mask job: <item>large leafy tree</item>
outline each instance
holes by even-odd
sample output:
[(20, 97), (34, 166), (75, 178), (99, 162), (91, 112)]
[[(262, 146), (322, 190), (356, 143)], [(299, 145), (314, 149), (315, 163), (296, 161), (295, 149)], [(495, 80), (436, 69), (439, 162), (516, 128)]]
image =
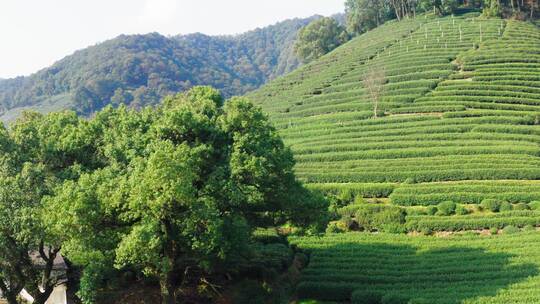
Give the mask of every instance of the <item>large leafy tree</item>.
[(325, 17), (313, 21), (299, 31), (298, 37), (294, 47), (295, 52), (301, 61), (306, 62), (310, 62), (328, 53), (348, 40), (348, 35), (344, 27), (342, 27), (334, 18)]
[(261, 110), (245, 99), (235, 98), (223, 105), (223, 100), (218, 91), (208, 87), (196, 87), (188, 92), (165, 99), (162, 107), (135, 112), (122, 107), (116, 109), (108, 108), (98, 114), (89, 124), (100, 145), (99, 152), (106, 164), (100, 169), (82, 175), (78, 181), (67, 181), (46, 201), (51, 230), (63, 234), (63, 252), (74, 262), (84, 267), (81, 295), (88, 302), (92, 301), (96, 289), (112, 267), (138, 269), (148, 276), (159, 280), (163, 303), (175, 303), (180, 285), (195, 284), (205, 277), (220, 272), (230, 272), (248, 249), (250, 232), (256, 227), (273, 226), (288, 223), (306, 227), (323, 220), (326, 202), (315, 196), (295, 180), (292, 168), (294, 164), (291, 152), (285, 146)]
[(58, 238), (49, 232), (42, 218), (44, 210), (41, 202), (44, 196), (51, 194), (54, 188), (65, 180), (76, 179), (82, 170), (93, 168), (95, 159), (91, 157), (93, 140), (84, 133), (80, 127), (83, 122), (73, 113), (43, 115), (27, 113), (12, 127), (9, 133), (3, 128), (1, 143), (3, 155), (0, 163), (0, 289), (10, 304), (17, 304), (17, 296), (23, 288), (34, 298), (34, 303), (40, 304), (45, 303), (54, 288), (65, 279), (62, 274), (54, 271), (55, 262), (62, 245)]

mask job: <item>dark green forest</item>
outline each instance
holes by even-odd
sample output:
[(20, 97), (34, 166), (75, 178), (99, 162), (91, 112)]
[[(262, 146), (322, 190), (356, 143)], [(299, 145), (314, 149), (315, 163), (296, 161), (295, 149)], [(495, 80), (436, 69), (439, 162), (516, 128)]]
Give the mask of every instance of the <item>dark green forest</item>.
[(5, 112), (14, 108), (34, 106), (43, 103), (51, 103), (52, 110), (56, 110), (54, 103), (59, 103), (76, 110), (79, 114), (87, 115), (96, 111), (110, 103), (114, 105), (126, 104), (136, 108), (157, 103), (161, 98), (174, 92), (183, 91), (193, 86), (203, 84), (211, 85), (221, 90), (226, 97), (241, 95), (260, 86), (270, 79), (291, 71), (298, 66), (299, 62), (294, 54), (293, 45), (299, 29), (318, 17), (314, 16), (309, 18), (289, 20), (234, 36), (208, 36), (200, 33), (168, 37), (155, 33), (140, 35), (123, 35), (79, 51), (28, 77), (18, 77), (0, 82), (0, 111)]

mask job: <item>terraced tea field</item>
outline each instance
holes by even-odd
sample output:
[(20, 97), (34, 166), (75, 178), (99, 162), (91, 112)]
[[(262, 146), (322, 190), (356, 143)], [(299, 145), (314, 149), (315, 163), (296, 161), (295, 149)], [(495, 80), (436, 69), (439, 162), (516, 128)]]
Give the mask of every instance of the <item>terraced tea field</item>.
[[(392, 220), (392, 225), (376, 227), (378, 234), (360, 233), (327, 234), (321, 237), (295, 237), (290, 240), (309, 253), (310, 261), (302, 273), (297, 289), (298, 298), (343, 303), (540, 303), (540, 234), (532, 228), (540, 224), (540, 27), (531, 23), (482, 17), (472, 13), (441, 18), (419, 17), (415, 19), (389, 23), (360, 36), (318, 60), (274, 81), (250, 95), (268, 114), (295, 155), (297, 175), (311, 187), (344, 199), (349, 205), (338, 209), (337, 214), (342, 217), (331, 230), (372, 230), (377, 221)], [(363, 84), (364, 75), (373, 70), (383, 71), (385, 78), (382, 96), (376, 110)], [(397, 232), (449, 233), (449, 231), (480, 230), (500, 235), (453, 235), (449, 237), (419, 236), (379, 233), (388, 229)], [(452, 206), (450, 212), (440, 213), (434, 205)], [(529, 231), (502, 235), (500, 229), (516, 232), (519, 227)], [(382, 204), (375, 206), (358, 197), (369, 198)]]
[(540, 252), (540, 235), (536, 232), (491, 236), (458, 236), (443, 238), (421, 236), (411, 237), (404, 235), (355, 233), (339, 234), (332, 234), (322, 237), (295, 238), (290, 240), (311, 254), (309, 266), (303, 271), (298, 289), (299, 298), (341, 302), (348, 302), (352, 299), (352, 304), (369, 303), (381, 303), (382, 298), (386, 303), (445, 304), (463, 303), (476, 304), (540, 303)]
[[(390, 22), (353, 40), (317, 61), (274, 81), (250, 95), (270, 116), (286, 142), (295, 153), (297, 175), (311, 187), (330, 192), (349, 191), (364, 197), (390, 197), (393, 203), (403, 205), (433, 205), (449, 200), (459, 203), (476, 204), (487, 198), (526, 203), (540, 199), (540, 29), (532, 23), (481, 17), (473, 14), (440, 18), (421, 17), (399, 22)], [(373, 104), (368, 98), (362, 80), (367, 70), (383, 69), (386, 81), (376, 117)]]

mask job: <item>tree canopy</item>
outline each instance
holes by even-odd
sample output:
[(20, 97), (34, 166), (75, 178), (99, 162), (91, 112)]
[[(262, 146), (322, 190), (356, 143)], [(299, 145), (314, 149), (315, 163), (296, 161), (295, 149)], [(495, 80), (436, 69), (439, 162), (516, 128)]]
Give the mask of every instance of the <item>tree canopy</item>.
[[(218, 274), (233, 274), (248, 257), (253, 229), (264, 227), (276, 227), (283, 224), (315, 229), (326, 220), (327, 202), (321, 197), (307, 190), (295, 178), (293, 171), (294, 158), (260, 109), (244, 98), (234, 98), (225, 103), (220, 93), (209, 87), (196, 87), (187, 92), (165, 98), (162, 105), (137, 111), (123, 106), (107, 107), (88, 120), (79, 117), (73, 112), (42, 114), (26, 113), (10, 130), (2, 129), (0, 136), (0, 147), (4, 153), (0, 168), (0, 287), (11, 303), (24, 287), (42, 304), (59, 280), (41, 265), (49, 263), (59, 253), (82, 270), (79, 294), (85, 303), (94, 303), (98, 290), (117, 273), (129, 269), (160, 282), (163, 303), (175, 303), (179, 286), (195, 286)], [(33, 262), (34, 253), (42, 260), (40, 266)]]
[(65, 181), (76, 179), (84, 171), (96, 168), (91, 134), (83, 131), (85, 123), (73, 113), (56, 113), (46, 116), (34, 113), (27, 113), (8, 131), (2, 128), (1, 137), (2, 156), (0, 164), (0, 289), (10, 304), (18, 303), (17, 296), (23, 288), (34, 298), (34, 303), (41, 304), (45, 303), (54, 288), (66, 278), (61, 274), (53, 271), (55, 260), (62, 246), (60, 234), (49, 233), (45, 219), (42, 199), (53, 194), (55, 189)]
[(323, 18), (313, 21), (299, 31), (297, 40), (295, 44), (295, 52), (302, 62), (310, 62), (333, 50), (348, 40), (348, 35), (344, 27), (342, 26), (333, 18)]
[(524, 2), (517, 0), (508, 0), (504, 1), (496, 0), (474, 1), (450, 0), (346, 0), (345, 7), (348, 33), (352, 35), (358, 35), (376, 27), (391, 19), (401, 20), (401, 19), (415, 16), (417, 12), (424, 13), (434, 13), (438, 15), (445, 15), (455, 13), (459, 7), (482, 10), (484, 15), (489, 16), (499, 16), (512, 17), (520, 19), (529, 19), (534, 20), (539, 8), (537, 2), (533, 0)]

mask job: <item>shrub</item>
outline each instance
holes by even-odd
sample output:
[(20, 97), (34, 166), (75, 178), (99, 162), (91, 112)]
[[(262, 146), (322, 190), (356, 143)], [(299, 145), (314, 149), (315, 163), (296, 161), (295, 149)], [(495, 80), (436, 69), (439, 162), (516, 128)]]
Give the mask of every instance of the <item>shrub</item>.
[(498, 229), (497, 227), (493, 227), (489, 229), (491, 235), (497, 235), (498, 233)]
[(408, 178), (403, 182), (406, 184), (413, 184), (415, 183), (415, 179), (410, 177)]
[(537, 229), (532, 225), (527, 225), (523, 227), (523, 230), (526, 231), (533, 231)]
[(401, 224), (392, 223), (388, 224), (384, 224), (380, 227), (383, 232), (400, 234), (401, 233), (405, 233), (407, 230), (405, 226), (406, 225)]
[(506, 226), (503, 230), (503, 233), (506, 234), (511, 234), (518, 233), (520, 231), (519, 228), (515, 227), (516, 226), (508, 225), (510, 226)]
[(509, 211), (513, 210), (513, 205), (508, 202), (505, 201), (501, 203), (499, 210), (501, 212)]
[(380, 212), (376, 213), (374, 217), (374, 221), (375, 225), (379, 226), (386, 224), (404, 224), (406, 219), (406, 213), (404, 209), (396, 206), (384, 206)]
[(437, 207), (433, 206), (428, 206), (430, 207), (427, 207), (426, 211), (427, 215), (434, 215), (436, 214), (438, 210), (437, 211)]
[(351, 218), (343, 218), (336, 223), (336, 224), (338, 228), (344, 231), (349, 231), (358, 229), (358, 222)]
[(439, 215), (446, 216), (454, 214), (456, 209), (456, 205), (454, 202), (450, 201), (444, 201), (446, 202), (441, 202), (441, 203), (437, 205), (437, 210), (438, 208), (437, 215)]
[(339, 233), (343, 232), (342, 228), (340, 227), (343, 225), (339, 225), (338, 222), (334, 221), (329, 223), (326, 229), (326, 233)]
[(360, 228), (368, 231), (375, 230), (383, 230), (383, 225), (401, 225), (405, 223), (406, 214), (404, 209), (396, 206), (386, 205), (378, 205), (366, 204), (361, 206), (355, 214), (354, 219)]
[(499, 212), (501, 204), (501, 202), (495, 199), (485, 199), (481, 202), (481, 206), (486, 210), (489, 210), (493, 212)]
[(455, 210), (455, 214), (460, 215), (465, 215), (469, 214), (469, 210), (462, 205), (458, 205)]
[(339, 194), (337, 198), (342, 206), (348, 205), (349, 204), (354, 201), (355, 197), (354, 192), (349, 189), (343, 189)]
[(532, 201), (528, 204), (531, 210), (540, 210), (540, 201)]
[(363, 290), (355, 290), (352, 294), (351, 299), (351, 303), (354, 304), (381, 304), (381, 300), (382, 296), (380, 294), (369, 291)]
[(427, 211), (424, 209), (412, 208), (408, 208), (406, 211), (407, 215), (410, 216), (416, 216), (427, 215)]
[(519, 203), (514, 206), (514, 210), (529, 210), (529, 206), (525, 203)]
[(421, 231), (419, 231), (423, 234), (428, 236), (433, 234), (433, 230), (429, 227), (422, 227)]
[(338, 209), (337, 212), (338, 215), (344, 218), (349, 217), (353, 217), (358, 210), (363, 207), (361, 205), (357, 205), (353, 204)]
[(480, 205), (474, 205), (473, 211), (474, 210), (476, 212), (480, 212), (484, 211), (484, 208)]
[(362, 204), (366, 203), (365, 199), (361, 196), (360, 195), (356, 195), (354, 199), (354, 200), (353, 204), (358, 205), (358, 204)]

